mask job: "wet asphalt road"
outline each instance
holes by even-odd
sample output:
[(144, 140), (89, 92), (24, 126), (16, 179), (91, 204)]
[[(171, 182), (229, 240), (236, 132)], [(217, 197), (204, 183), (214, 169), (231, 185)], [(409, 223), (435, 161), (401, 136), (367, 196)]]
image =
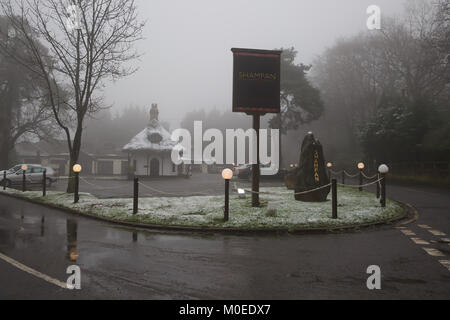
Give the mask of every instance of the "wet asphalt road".
[[(450, 245), (440, 241), (450, 235), (450, 191), (421, 187), (389, 186), (389, 196), (397, 200), (410, 203), (419, 210), (419, 221), (405, 226), (423, 240), (429, 241), (430, 245), (419, 245), (393, 226), (389, 226), (350, 233), (303, 235), (234, 235), (157, 232), (124, 228), (27, 203), (23, 201), (0, 196), (0, 253), (16, 260), (27, 266), (65, 282), (68, 277), (65, 273), (67, 266), (75, 264), (80, 266), (82, 274), (82, 289), (76, 292), (62, 289), (22, 271), (0, 259), (0, 299), (184, 299), (361, 299), (450, 299), (450, 272), (438, 260), (450, 260)], [(382, 274), (382, 291), (369, 291), (366, 286), (366, 268), (370, 265), (380, 265)], [(417, 225), (425, 224), (448, 235), (438, 237)], [(429, 255), (422, 247), (438, 249), (444, 256), (438, 257)]]

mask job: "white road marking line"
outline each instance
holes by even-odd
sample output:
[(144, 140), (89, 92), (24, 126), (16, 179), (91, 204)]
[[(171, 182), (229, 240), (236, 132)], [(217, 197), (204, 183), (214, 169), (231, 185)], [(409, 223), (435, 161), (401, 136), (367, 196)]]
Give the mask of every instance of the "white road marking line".
[(60, 281), (44, 274), (31, 268), (26, 266), (15, 260), (7, 256), (0, 253), (0, 259), (1, 259), (19, 269), (32, 275), (48, 282), (62, 288), (67, 289), (67, 284)]
[(410, 230), (406, 229), (407, 230), (400, 230), (401, 232), (407, 236), (415, 236), (416, 234)]
[(450, 243), (450, 238), (441, 238), (442, 243), (443, 242)]
[(440, 260), (439, 262), (450, 271), (450, 260)]
[(423, 224), (417, 226), (423, 229), (431, 229), (431, 227), (427, 225)]
[(432, 229), (428, 230), (429, 232), (436, 236), (446, 236), (446, 234), (440, 231)]
[(423, 248), (429, 255), (438, 257), (439, 256), (445, 256), (445, 254), (444, 254), (440, 251), (436, 249), (432, 248)]
[(411, 240), (417, 244), (422, 245), (429, 245), (430, 243), (426, 241), (419, 238), (411, 238)]

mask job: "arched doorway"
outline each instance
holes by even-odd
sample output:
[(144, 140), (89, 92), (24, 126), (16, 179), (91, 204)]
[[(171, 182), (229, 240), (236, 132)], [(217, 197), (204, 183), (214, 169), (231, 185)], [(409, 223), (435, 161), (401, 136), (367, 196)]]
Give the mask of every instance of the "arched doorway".
[(153, 158), (150, 163), (150, 176), (153, 177), (159, 177), (160, 172), (159, 167), (160, 169), (160, 162), (157, 158)]

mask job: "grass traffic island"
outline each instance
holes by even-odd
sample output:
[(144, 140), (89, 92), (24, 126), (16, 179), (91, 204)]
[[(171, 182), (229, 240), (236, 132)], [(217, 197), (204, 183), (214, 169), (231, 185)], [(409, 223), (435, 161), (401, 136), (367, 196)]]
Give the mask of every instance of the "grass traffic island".
[[(132, 215), (133, 205), (132, 199), (99, 199), (90, 194), (80, 193), (80, 201), (77, 205), (73, 203), (73, 195), (60, 192), (48, 192), (46, 197), (42, 197), (42, 193), (37, 191), (22, 192), (18, 190), (8, 189), (1, 193), (23, 198), (36, 203), (40, 203), (72, 212), (92, 216), (110, 221), (122, 223), (153, 227), (181, 228), (225, 230), (274, 230), (297, 231), (317, 229), (329, 230), (364, 226), (381, 223), (388, 223), (404, 216), (404, 210), (401, 204), (387, 198), (386, 208), (381, 207), (378, 199), (371, 193), (347, 187), (338, 187), (338, 219), (331, 219), (331, 193), (328, 201), (321, 203), (308, 203), (295, 201), (293, 192), (281, 187), (261, 188), (263, 194), (260, 208), (251, 208), (251, 196), (244, 199), (231, 195), (230, 200), (230, 219), (227, 223), (223, 221), (224, 196), (162, 197), (139, 198), (139, 214)], [(266, 213), (268, 204), (277, 210), (275, 216), (271, 216)]]

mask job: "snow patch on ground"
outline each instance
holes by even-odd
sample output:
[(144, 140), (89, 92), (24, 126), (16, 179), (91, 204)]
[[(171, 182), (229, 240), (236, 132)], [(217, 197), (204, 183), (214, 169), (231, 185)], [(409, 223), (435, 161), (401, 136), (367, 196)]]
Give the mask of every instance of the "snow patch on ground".
[[(293, 228), (336, 227), (365, 224), (393, 219), (401, 215), (403, 211), (402, 207), (397, 203), (388, 199), (386, 208), (381, 208), (379, 201), (372, 193), (360, 192), (356, 189), (342, 187), (338, 188), (338, 220), (331, 219), (331, 194), (327, 202), (320, 203), (308, 203), (295, 201), (293, 192), (281, 187), (262, 188), (261, 191), (271, 193), (261, 195), (262, 208), (251, 208), (251, 196), (241, 200), (237, 195), (230, 197), (230, 221), (223, 222), (224, 196), (207, 196), (168, 198), (164, 197), (139, 198), (139, 213), (133, 217), (132, 210), (133, 204), (131, 199), (99, 199), (89, 194), (81, 193), (79, 204), (73, 204), (73, 195), (57, 192), (50, 192), (44, 199), (41, 192), (33, 191), (23, 193), (17, 190), (11, 189), (2, 192), (19, 195), (42, 202), (72, 209), (82, 212), (124, 221), (168, 225), (184, 226), (244, 228)], [(266, 216), (268, 202), (278, 210), (275, 217)]]

